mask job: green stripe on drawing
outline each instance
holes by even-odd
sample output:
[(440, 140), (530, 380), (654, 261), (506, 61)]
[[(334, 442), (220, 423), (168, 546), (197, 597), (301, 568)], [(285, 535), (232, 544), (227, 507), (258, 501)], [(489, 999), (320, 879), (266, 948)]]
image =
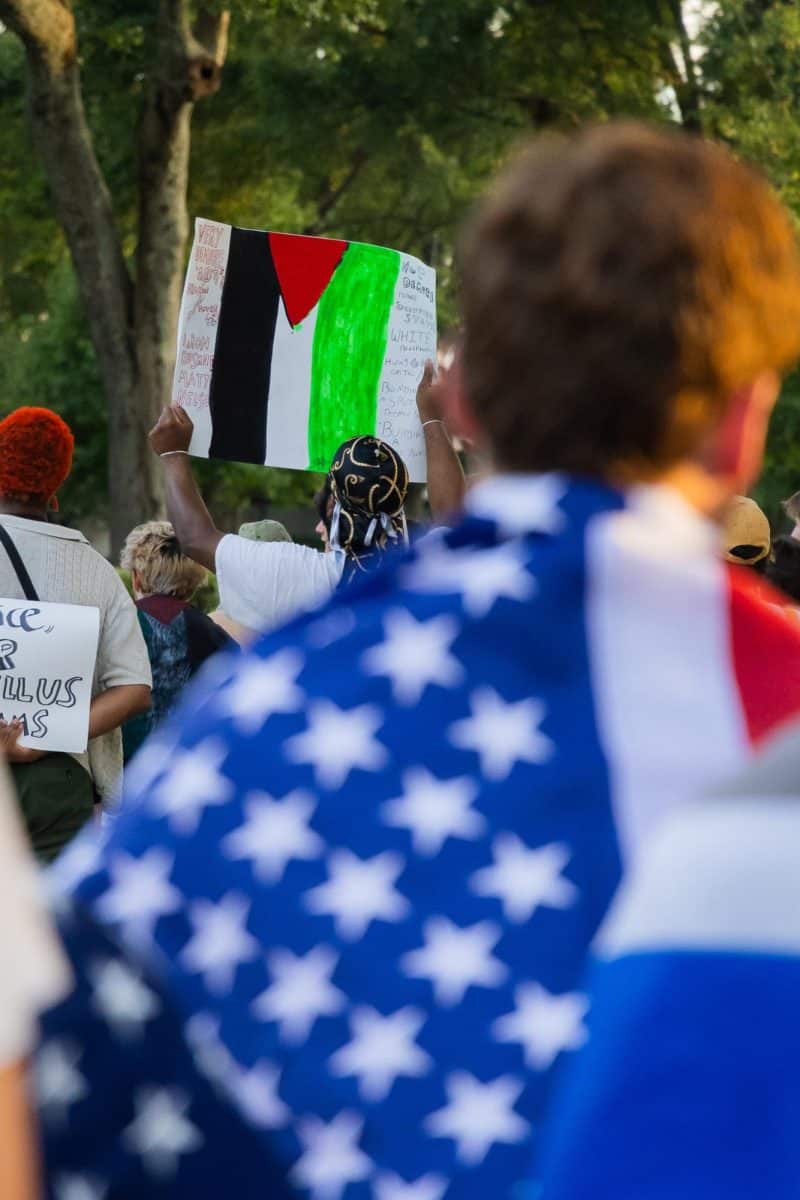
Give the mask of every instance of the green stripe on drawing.
[(309, 469), (326, 472), (337, 447), (350, 436), (375, 433), (379, 381), (387, 346), (389, 320), (400, 269), (400, 253), (386, 248), (351, 243), (319, 301), (312, 353), (308, 433)]

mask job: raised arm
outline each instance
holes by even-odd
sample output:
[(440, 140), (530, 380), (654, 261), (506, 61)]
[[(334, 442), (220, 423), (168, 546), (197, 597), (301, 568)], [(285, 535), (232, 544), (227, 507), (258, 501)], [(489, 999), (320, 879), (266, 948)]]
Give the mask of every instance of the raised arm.
[(442, 410), (440, 399), (447, 377), (446, 371), (439, 374), (438, 380), (434, 378), (434, 365), (429, 359), (425, 364), (423, 375), (417, 390), (417, 405), (425, 439), (427, 463), (427, 483), (429, 504), (434, 522), (440, 524), (446, 523), (461, 509), (465, 492), (465, 479), (461, 464), (441, 414)]
[(192, 420), (181, 406), (171, 405), (164, 410), (149, 436), (151, 447), (159, 457), (165, 472), (168, 517), (172, 524), (183, 552), (209, 570), (215, 571), (216, 548), (224, 535), (216, 527), (197, 486), (187, 454), (193, 431)]

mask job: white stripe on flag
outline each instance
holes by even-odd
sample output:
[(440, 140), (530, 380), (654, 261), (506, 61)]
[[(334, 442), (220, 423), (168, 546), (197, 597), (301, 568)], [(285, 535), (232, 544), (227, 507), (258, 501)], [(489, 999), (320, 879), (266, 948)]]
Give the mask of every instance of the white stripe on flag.
[(694, 950), (800, 954), (800, 873), (797, 869), (797, 847), (800, 836), (800, 809), (795, 798), (774, 800), (755, 793), (752, 800), (718, 800), (687, 808), (668, 820), (647, 845), (620, 892), (594, 946), (595, 953), (608, 958), (634, 953)]
[(748, 756), (749, 744), (733, 667), (726, 581), (722, 565), (717, 561), (714, 530), (699, 519), (674, 492), (650, 487), (629, 493), (628, 509), (596, 518), (587, 527), (587, 628), (595, 704), (601, 740), (608, 757), (612, 798), (624, 864), (636, 853), (643, 837), (664, 813), (735, 772)]
[(287, 317), (283, 301), (279, 300), (272, 352), (270, 382), (267, 412), (267, 439), (266, 464), (298, 469), (307, 469), (309, 464), (308, 429), (311, 387), (312, 352), (318, 309), (318, 304), (308, 314), (297, 329), (293, 329)]

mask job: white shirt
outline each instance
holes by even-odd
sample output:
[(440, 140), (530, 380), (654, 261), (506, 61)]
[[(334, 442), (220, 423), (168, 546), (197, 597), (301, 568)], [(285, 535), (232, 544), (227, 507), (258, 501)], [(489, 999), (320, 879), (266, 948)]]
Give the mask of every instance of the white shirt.
[(216, 550), (216, 570), (221, 607), (230, 618), (251, 630), (261, 632), (271, 629), (322, 603), (339, 584), (347, 557), (342, 550), (319, 551), (299, 544), (286, 542), (260, 542), (230, 534), (223, 537)]
[(28, 850), (5, 768), (0, 766), (0, 1070), (26, 1056), (34, 1046), (38, 1014), (62, 998), (70, 987), (70, 973), (48, 921), (41, 895), (42, 878)]
[[(40, 599), (44, 601), (98, 607), (100, 614), (99, 642), (92, 696), (118, 685), (151, 685), (151, 673), (148, 655), (135, 607), (119, 577), (110, 563), (91, 547), (80, 531), (46, 522), (2, 514), (0, 520), (12, 538)], [(115, 730), (89, 742), (87, 755), (74, 755), (90, 773), (97, 789), (104, 798), (112, 794), (122, 767), (122, 746), (120, 730)], [(5, 549), (0, 546), (0, 596), (22, 598), (23, 591)]]

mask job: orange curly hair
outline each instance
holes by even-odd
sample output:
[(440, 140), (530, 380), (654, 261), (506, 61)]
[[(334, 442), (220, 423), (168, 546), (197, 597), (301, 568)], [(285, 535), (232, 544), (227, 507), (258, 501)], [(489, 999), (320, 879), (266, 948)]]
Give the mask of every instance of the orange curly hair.
[(0, 422), (0, 495), (22, 497), (46, 503), (51, 500), (70, 473), (74, 446), (74, 437), (68, 425), (56, 413), (42, 407), (23, 407), (16, 410)]

